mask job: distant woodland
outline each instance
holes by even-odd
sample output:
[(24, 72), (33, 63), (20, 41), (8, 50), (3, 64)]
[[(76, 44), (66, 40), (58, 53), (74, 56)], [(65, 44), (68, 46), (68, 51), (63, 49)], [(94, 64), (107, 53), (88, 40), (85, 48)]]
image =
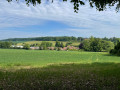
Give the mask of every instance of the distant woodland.
[[(15, 38), (0, 40), (3, 41), (76, 41), (81, 42), (87, 39), (88, 39), (90, 38), (79, 37), (75, 37), (71, 36), (71, 37), (66, 36), (63, 36), (59, 37), (41, 37), (27, 38)], [(111, 38), (103, 37), (105, 38), (98, 38), (98, 39), (114, 42), (112, 43), (117, 44), (120, 40), (120, 38), (113, 37)], [(95, 36), (94, 38), (96, 38)]]

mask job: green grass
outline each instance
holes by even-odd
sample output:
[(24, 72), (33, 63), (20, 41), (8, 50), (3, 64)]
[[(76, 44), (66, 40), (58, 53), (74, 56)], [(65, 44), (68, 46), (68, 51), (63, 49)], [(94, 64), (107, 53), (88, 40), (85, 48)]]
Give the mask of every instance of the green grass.
[(110, 62), (119, 63), (120, 61), (120, 57), (113, 56), (109, 56), (108, 53), (102, 52), (103, 53), (99, 52), (87, 52), (71, 51), (49, 51), (33, 50), (25, 50), (9, 49), (0, 49), (0, 66), (3, 67), (21, 66), (25, 66), (38, 67), (45, 66), (51, 64), (68, 63), (85, 63), (102, 62)]
[(31, 50), (27, 50), (7, 49), (0, 49), (0, 90), (88, 90), (119, 90), (120, 88), (120, 57), (116, 56), (112, 56), (105, 52), (90, 52), (70, 51), (49, 51)]

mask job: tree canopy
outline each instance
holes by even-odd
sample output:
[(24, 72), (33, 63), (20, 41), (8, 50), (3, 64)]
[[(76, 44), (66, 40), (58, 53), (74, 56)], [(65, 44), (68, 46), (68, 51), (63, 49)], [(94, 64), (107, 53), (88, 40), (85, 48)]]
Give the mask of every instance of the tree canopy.
[[(108, 6), (109, 8), (113, 6), (114, 6), (117, 8), (114, 10), (119, 11), (120, 5), (120, 0), (59, 0), (60, 1), (64, 1), (62, 2), (69, 1), (72, 3), (73, 3), (73, 5), (75, 12), (78, 12), (80, 4), (81, 5), (85, 5), (86, 3), (86, 1), (89, 2), (90, 7), (93, 7), (91, 8), (95, 7), (98, 11), (102, 11), (107, 9)], [(25, 0), (25, 1), (27, 5), (31, 4), (35, 6), (37, 4), (41, 4), (42, 2), (42, 0)], [(13, 0), (8, 0), (6, 1), (10, 2)], [(50, 0), (46, 0), (48, 3)], [(52, 0), (50, 1), (54, 2), (54, 0)], [(18, 1), (20, 0), (15, 0)]]

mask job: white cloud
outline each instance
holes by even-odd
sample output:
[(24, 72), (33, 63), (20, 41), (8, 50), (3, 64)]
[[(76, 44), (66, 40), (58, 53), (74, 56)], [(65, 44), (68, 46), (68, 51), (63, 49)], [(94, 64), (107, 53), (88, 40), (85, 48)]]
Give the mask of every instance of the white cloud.
[[(113, 9), (101, 12), (96, 11), (96, 8), (90, 9), (89, 5), (81, 6), (80, 7), (79, 13), (74, 13), (73, 6), (71, 3), (67, 2), (63, 3), (63, 2), (56, 1), (53, 3), (47, 3), (49, 4), (43, 3), (42, 4), (35, 6), (35, 7), (31, 5), (28, 8), (25, 3), (21, 2), (18, 3), (18, 4), (15, 2), (8, 3), (8, 2), (2, 0), (0, 3), (1, 8), (0, 9), (0, 27), (4, 28), (5, 27), (17, 27), (33, 25), (38, 25), (43, 23), (45, 19), (46, 20), (52, 20), (61, 22), (68, 25), (72, 26), (73, 28), (70, 28), (69, 32), (73, 32), (81, 34), (82, 33), (87, 36), (87, 35), (104, 36), (106, 35), (107, 36), (111, 37), (116, 36), (120, 36), (120, 29), (119, 31), (120, 25), (120, 13), (116, 13)], [(76, 28), (82, 28), (88, 28), (85, 30), (77, 29), (73, 29)]]

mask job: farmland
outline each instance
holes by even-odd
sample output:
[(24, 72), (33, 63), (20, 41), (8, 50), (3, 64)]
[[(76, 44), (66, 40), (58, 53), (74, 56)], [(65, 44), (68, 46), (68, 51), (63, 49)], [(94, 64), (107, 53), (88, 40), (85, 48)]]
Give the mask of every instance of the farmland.
[(0, 49), (0, 66), (3, 67), (21, 66), (25, 66), (38, 67), (45, 66), (50, 64), (69, 63), (85, 63), (102, 62), (112, 62), (119, 63), (120, 61), (120, 57), (113, 56), (109, 56), (109, 54), (105, 52), (88, 52), (72, 51), (58, 51), (42, 50), (26, 50), (4, 49)]
[(110, 55), (106, 52), (91, 52), (71, 51), (59, 51), (39, 50), (27, 50), (7, 49), (0, 49), (0, 89), (7, 90), (46, 90), (50, 89), (55, 90), (65, 90), (67, 89), (72, 90), (81, 89), (86, 90), (84, 89), (95, 90), (104, 90), (102, 89), (109, 90), (116, 90), (120, 89), (119, 85), (120, 83), (120, 57), (116, 56), (112, 56)]

